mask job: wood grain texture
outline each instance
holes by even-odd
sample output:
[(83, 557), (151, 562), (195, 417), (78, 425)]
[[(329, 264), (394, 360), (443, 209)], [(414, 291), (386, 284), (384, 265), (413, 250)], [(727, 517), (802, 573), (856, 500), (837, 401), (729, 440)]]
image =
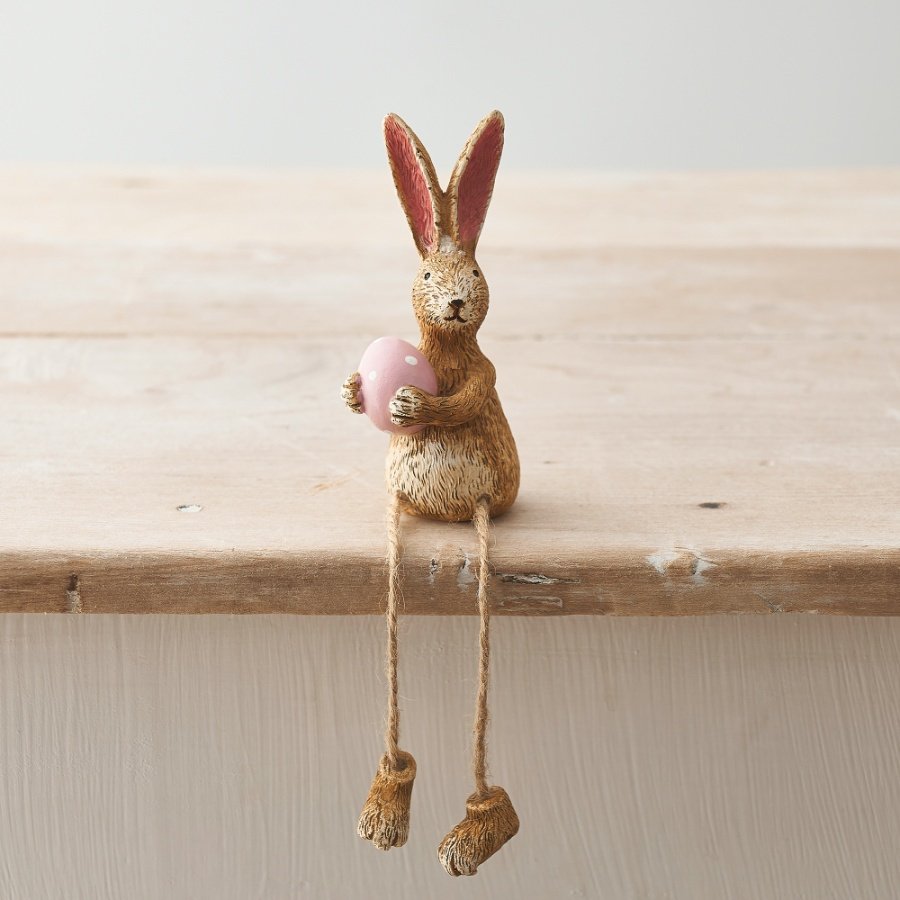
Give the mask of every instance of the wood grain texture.
[(382, 622), (374, 618), (9, 615), (0, 622), (0, 897), (33, 900), (310, 900), (458, 898), (608, 898), (634, 900), (895, 900), (900, 879), (900, 779), (896, 778), (900, 725), (900, 620), (835, 617), (771, 617), (508, 619), (495, 621), (491, 747), (492, 774), (506, 786), (521, 818), (521, 831), (465, 888), (443, 872), (435, 852), (442, 835), (461, 817), (470, 783), (469, 744), (477, 623), (464, 617), (403, 619), (403, 740), (419, 761), (409, 842), (385, 854), (358, 839), (354, 825), (379, 752), (383, 709)]
[[(522, 459), (523, 485), (515, 508), (496, 522), (492, 589), (499, 614), (678, 614), (803, 611), (886, 615), (900, 607), (900, 172), (663, 176), (500, 176), (480, 260), (492, 286), (491, 312), (480, 332)], [(385, 333), (415, 337), (408, 293), (416, 262), (388, 177), (383, 174), (279, 174), (6, 170), (0, 173), (0, 400), (4, 415), (0, 439), (0, 610), (67, 611), (73, 575), (84, 612), (254, 612), (375, 613), (384, 594), (384, 437), (343, 409), (336, 388), (371, 339)], [(409, 613), (473, 613), (476, 542), (471, 527), (406, 520), (406, 603)]]

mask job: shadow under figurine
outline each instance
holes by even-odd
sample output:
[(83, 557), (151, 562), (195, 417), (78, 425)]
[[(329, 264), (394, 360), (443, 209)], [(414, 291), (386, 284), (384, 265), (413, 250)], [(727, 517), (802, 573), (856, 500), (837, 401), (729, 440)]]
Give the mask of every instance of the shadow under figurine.
[(459, 157), (446, 190), (441, 190), (431, 158), (419, 139), (403, 120), (392, 114), (384, 119), (385, 141), (395, 186), (421, 257), (411, 296), (422, 339), (417, 349), (394, 337), (377, 340), (365, 353), (359, 370), (345, 380), (341, 395), (352, 412), (367, 413), (377, 426), (392, 433), (387, 463), (389, 493), (388, 534), (387, 670), (389, 691), (386, 748), (358, 823), (358, 833), (381, 849), (403, 846), (408, 837), (410, 803), (416, 765), (412, 755), (400, 749), (397, 674), (397, 606), (399, 594), (400, 512), (448, 522), (473, 521), (479, 540), (478, 598), (480, 655), (473, 758), (475, 790), (466, 801), (466, 817), (447, 834), (437, 850), (441, 863), (450, 875), (470, 875), (519, 831), (519, 820), (505, 790), (487, 783), (485, 759), (489, 660), (488, 548), (490, 519), (508, 510), (517, 496), (520, 473), (516, 446), (496, 392), (494, 367), (478, 347), (476, 334), (488, 311), (488, 287), (474, 254), (488, 208), (503, 147), (504, 120), (496, 110), (479, 122)]

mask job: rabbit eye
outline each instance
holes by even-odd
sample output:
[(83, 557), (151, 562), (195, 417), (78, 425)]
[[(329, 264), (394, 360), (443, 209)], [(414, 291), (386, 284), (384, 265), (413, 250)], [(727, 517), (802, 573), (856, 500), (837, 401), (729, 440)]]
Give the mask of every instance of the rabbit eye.
[(430, 272), (426, 272), (424, 275), (424, 280), (428, 280), (429, 279), (431, 274)]
[(473, 275), (476, 277), (480, 277), (479, 271), (476, 269), (477, 270), (473, 270)]

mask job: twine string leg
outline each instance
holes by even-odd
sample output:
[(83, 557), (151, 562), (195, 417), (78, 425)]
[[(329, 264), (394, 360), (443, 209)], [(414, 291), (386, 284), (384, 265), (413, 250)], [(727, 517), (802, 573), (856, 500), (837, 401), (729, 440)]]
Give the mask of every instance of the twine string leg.
[(489, 671), (490, 661), (490, 608), (488, 594), (489, 566), (489, 543), (490, 531), (489, 502), (487, 498), (481, 498), (475, 507), (474, 522), (479, 542), (479, 562), (477, 596), (480, 622), (479, 637), (479, 667), (475, 717), (473, 729), (473, 769), (476, 792), (481, 798), (488, 794), (486, 753), (486, 738), (489, 715), (488, 710)]
[(388, 542), (388, 592), (386, 610), (387, 649), (386, 660), (386, 668), (388, 687), (388, 711), (385, 738), (386, 750), (392, 769), (400, 769), (399, 745), (398, 656), (398, 606), (400, 591), (400, 521), (401, 511), (399, 497), (392, 493), (388, 508), (387, 520)]
[(473, 768), (475, 791), (466, 801), (466, 817), (445, 836), (438, 848), (438, 856), (447, 873), (454, 876), (476, 874), (478, 867), (495, 853), (519, 830), (519, 820), (508, 794), (502, 787), (487, 785), (486, 738), (489, 717), (488, 708), (490, 649), (490, 608), (488, 592), (489, 575), (490, 501), (486, 496), (477, 502), (473, 515), (473, 521), (478, 538), (480, 555), (477, 596), (480, 620), (479, 639), (479, 671), (475, 718), (473, 729)]
[(388, 540), (388, 593), (386, 609), (387, 642), (386, 665), (388, 688), (388, 710), (385, 738), (385, 749), (357, 825), (357, 833), (383, 851), (406, 844), (409, 830), (411, 797), (417, 764), (411, 754), (399, 748), (398, 655), (398, 607), (400, 599), (400, 526), (401, 509), (399, 496), (392, 495), (388, 508), (387, 520)]

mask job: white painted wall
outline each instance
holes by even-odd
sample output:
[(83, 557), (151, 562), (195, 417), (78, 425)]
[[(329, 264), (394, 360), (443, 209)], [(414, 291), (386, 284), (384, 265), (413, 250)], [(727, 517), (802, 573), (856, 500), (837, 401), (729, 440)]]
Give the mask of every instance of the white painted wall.
[(474, 686), (476, 619), (406, 619), (402, 633), (404, 743), (419, 759), (411, 839), (405, 848), (383, 854), (355, 836), (355, 821), (378, 757), (382, 716), (381, 623), (374, 619), (267, 617), (82, 617), (6, 615), (0, 626), (0, 896), (14, 900), (207, 900), (492, 897), (654, 900), (895, 900), (899, 881), (900, 621), (805, 616), (688, 619), (497, 619), (492, 760), (495, 779), (509, 789), (523, 819), (521, 833), (472, 880), (450, 880), (436, 860), (435, 845), (460, 816), (468, 789), (468, 735)]
[(493, 105), (505, 111), (509, 125), (507, 167), (667, 169), (900, 164), (900, 51), (900, 4), (893, 0), (678, 0), (554, 0), (453, 0), (441, 3), (293, 2), (286, 0), (30, 0), (0, 4), (0, 160), (383, 167), (379, 119), (391, 108), (405, 116), (435, 150), (439, 170), (446, 173), (474, 122)]

